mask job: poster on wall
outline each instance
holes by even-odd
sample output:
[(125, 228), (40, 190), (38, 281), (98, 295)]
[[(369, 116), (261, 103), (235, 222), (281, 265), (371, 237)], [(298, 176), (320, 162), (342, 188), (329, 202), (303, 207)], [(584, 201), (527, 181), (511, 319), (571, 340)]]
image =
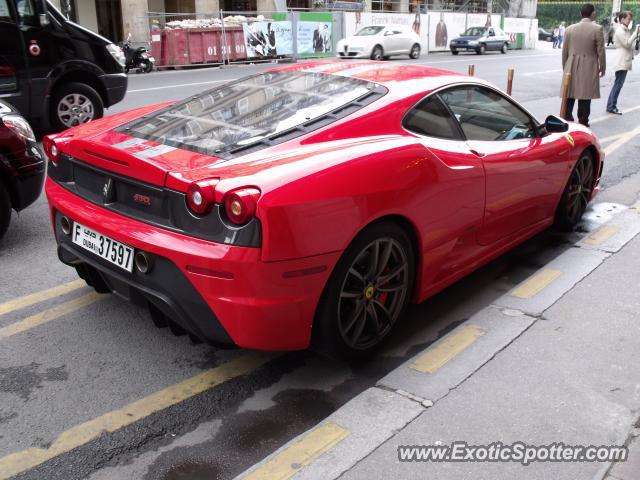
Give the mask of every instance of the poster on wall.
[(361, 12), (345, 12), (344, 17), (345, 21), (344, 25), (345, 37), (352, 36), (363, 27), (371, 25), (387, 25), (392, 24), (409, 26), (419, 35), (422, 50), (425, 51), (428, 43), (428, 35), (429, 29), (428, 16), (425, 14), (405, 14)]
[(472, 27), (480, 27), (491, 26), (501, 28), (501, 15), (484, 13), (480, 14), (467, 14), (467, 28)]
[(464, 32), (466, 23), (466, 15), (464, 14), (441, 12), (429, 12), (429, 30), (431, 34), (429, 37), (429, 51), (443, 51), (448, 50), (450, 41), (459, 36)]
[(298, 54), (302, 56), (322, 56), (322, 54), (332, 54), (332, 24), (328, 22), (318, 22), (298, 21), (297, 40), (297, 44)]
[(263, 58), (287, 55), (292, 55), (293, 51), (292, 32), (292, 23), (288, 21), (277, 21), (275, 22), (255, 22), (243, 24), (243, 30), (246, 50), (248, 58)]

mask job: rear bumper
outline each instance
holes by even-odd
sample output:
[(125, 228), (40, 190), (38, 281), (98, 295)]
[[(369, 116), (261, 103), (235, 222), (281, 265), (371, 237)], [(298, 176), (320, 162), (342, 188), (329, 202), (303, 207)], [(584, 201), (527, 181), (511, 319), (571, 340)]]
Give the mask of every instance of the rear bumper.
[[(186, 236), (128, 218), (87, 202), (47, 179), (46, 190), (61, 256), (65, 263), (81, 262), (90, 265), (99, 271), (112, 291), (131, 300), (145, 300), (166, 311), (185, 329), (210, 343), (231, 343), (241, 347), (268, 350), (294, 350), (308, 348), (315, 309), (325, 284), (341, 252), (314, 257), (278, 262), (262, 262), (260, 248), (230, 246)], [(155, 264), (151, 273), (145, 275), (135, 270), (131, 273), (111, 264), (73, 244), (70, 237), (63, 234), (57, 222), (61, 213), (71, 219), (138, 250), (143, 250), (154, 255)]]
[(114, 74), (107, 74), (101, 77), (101, 79), (105, 86), (107, 94), (107, 98), (105, 103), (105, 107), (109, 107), (121, 101), (125, 96), (127, 89), (127, 75), (124, 73), (116, 73)]

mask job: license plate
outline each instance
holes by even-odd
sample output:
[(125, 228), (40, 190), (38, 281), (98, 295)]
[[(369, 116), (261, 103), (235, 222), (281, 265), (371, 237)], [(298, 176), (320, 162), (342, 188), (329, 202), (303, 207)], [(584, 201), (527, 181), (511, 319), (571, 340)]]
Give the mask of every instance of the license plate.
[(134, 249), (112, 239), (76, 222), (74, 222), (72, 239), (73, 243), (87, 250), (117, 266), (132, 273), (133, 265)]

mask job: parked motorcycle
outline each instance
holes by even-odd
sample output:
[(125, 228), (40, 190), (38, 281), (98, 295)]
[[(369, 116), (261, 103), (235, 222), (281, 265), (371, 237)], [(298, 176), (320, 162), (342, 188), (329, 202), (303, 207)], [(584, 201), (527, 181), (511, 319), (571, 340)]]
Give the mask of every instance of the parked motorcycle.
[(152, 72), (155, 61), (154, 57), (150, 55), (146, 47), (138, 47), (136, 48), (132, 47), (130, 41), (131, 35), (129, 32), (127, 39), (123, 44), (122, 49), (125, 55), (125, 72), (128, 73), (132, 69), (136, 69), (137, 73), (147, 73)]

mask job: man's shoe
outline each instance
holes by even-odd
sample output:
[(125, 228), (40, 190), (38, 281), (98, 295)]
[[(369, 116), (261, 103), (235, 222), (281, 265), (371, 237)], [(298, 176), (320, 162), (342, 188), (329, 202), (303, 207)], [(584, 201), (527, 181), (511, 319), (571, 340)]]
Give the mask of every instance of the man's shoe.
[(622, 112), (621, 112), (616, 108), (612, 110), (607, 110), (607, 113), (619, 115), (622, 115)]

